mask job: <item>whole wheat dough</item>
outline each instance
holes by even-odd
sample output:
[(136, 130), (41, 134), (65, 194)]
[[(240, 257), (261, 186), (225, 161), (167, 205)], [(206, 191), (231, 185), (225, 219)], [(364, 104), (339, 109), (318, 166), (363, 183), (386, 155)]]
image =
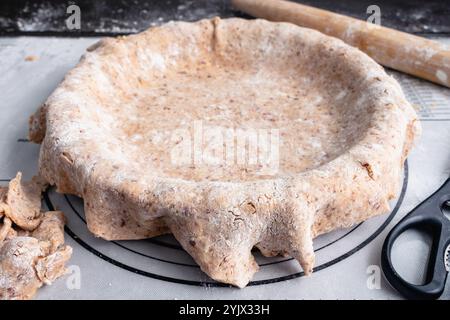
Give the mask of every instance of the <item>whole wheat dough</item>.
[(0, 217), (0, 300), (7, 299), (31, 299), (42, 284), (49, 284), (65, 273), (65, 264), (70, 258), (72, 251), (71, 247), (64, 245), (64, 229), (65, 219), (63, 213), (59, 211), (52, 211), (41, 214), (41, 194), (47, 184), (40, 177), (35, 177), (29, 182), (21, 182), (21, 173), (19, 172), (16, 178), (11, 180), (8, 187), (0, 189), (0, 209), (5, 215)]
[[(404, 161), (420, 129), (416, 114), (405, 98), (398, 83), (368, 56), (341, 41), (311, 30), (284, 23), (274, 23), (262, 20), (214, 19), (194, 23), (174, 22), (131, 36), (105, 39), (91, 47), (30, 121), (30, 139), (42, 143), (40, 155), (40, 174), (60, 191), (83, 197), (88, 227), (93, 234), (108, 240), (147, 238), (171, 232), (207, 274), (218, 281), (244, 287), (258, 268), (251, 251), (255, 245), (265, 255), (289, 254), (299, 261), (306, 274), (310, 274), (314, 264), (313, 237), (337, 228), (347, 227), (389, 210), (388, 201), (398, 194)], [(263, 173), (249, 159), (245, 165), (174, 165), (171, 151), (189, 135), (173, 140), (173, 132), (178, 129), (193, 135), (198, 122), (207, 127), (230, 129), (232, 140), (248, 129), (278, 130), (280, 139), (278, 170)], [(202, 146), (221, 147), (208, 139), (212, 136), (204, 133), (200, 137)]]
[(0, 224), (0, 245), (1, 247), (2, 243), (7, 237), (10, 233), (12, 222), (8, 217), (4, 217), (2, 222)]
[(34, 266), (38, 257), (45, 255), (37, 239), (29, 237), (17, 237), (5, 242), (0, 249), (0, 299), (30, 299), (41, 285), (41, 281), (37, 278)]
[(50, 248), (51, 252), (55, 252), (58, 248), (64, 244), (64, 232), (65, 218), (63, 212), (59, 211), (51, 211), (45, 213), (42, 218), (41, 222), (35, 230), (31, 232), (31, 236), (41, 241), (49, 241), (51, 249)]
[(8, 211), (5, 211), (5, 215), (9, 217), (13, 222), (23, 229), (30, 231), (36, 228), (40, 222), (41, 194), (47, 186), (47, 183), (37, 176), (33, 177), (31, 181), (22, 183), (21, 179), (22, 175), (19, 171), (16, 177), (10, 181), (5, 202), (9, 209)]
[(39, 288), (44, 284), (50, 284), (65, 272), (65, 264), (71, 255), (72, 249), (68, 246), (64, 246), (52, 253), (49, 248), (48, 242), (42, 241), (32, 237), (15, 237), (6, 241), (0, 248), (0, 300), (20, 300), (31, 299)]
[(8, 206), (6, 204), (6, 196), (8, 188), (0, 186), (0, 218), (1, 218), (5, 215), (5, 211), (8, 210)]

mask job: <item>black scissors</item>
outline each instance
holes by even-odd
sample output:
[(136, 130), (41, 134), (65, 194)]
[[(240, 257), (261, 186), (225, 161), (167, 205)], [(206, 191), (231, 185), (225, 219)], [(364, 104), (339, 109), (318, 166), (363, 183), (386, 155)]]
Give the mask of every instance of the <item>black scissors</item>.
[[(450, 212), (450, 177), (438, 190), (421, 203), (402, 219), (390, 232), (385, 240), (382, 250), (381, 259), (382, 268), (386, 278), (392, 286), (404, 296), (409, 299), (438, 299), (444, 291), (447, 275), (450, 269), (450, 221), (444, 214), (445, 211)], [(391, 258), (391, 253), (392, 247), (397, 237), (407, 230), (412, 228), (423, 230), (427, 230), (432, 236), (432, 242), (426, 274), (425, 284), (421, 285), (412, 284), (404, 280), (395, 270)]]

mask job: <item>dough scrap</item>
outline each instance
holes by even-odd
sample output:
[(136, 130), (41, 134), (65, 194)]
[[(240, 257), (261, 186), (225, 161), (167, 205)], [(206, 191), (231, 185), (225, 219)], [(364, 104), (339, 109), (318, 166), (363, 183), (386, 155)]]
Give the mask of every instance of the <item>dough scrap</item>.
[(8, 233), (5, 239), (5, 240), (9, 240), (18, 236), (23, 236), (13, 228), (10, 228)]
[(17, 237), (7, 241), (6, 240), (0, 250), (0, 299), (5, 300), (16, 300), (31, 299), (42, 284), (36, 274), (35, 266), (40, 256), (44, 256), (44, 252), (38, 240), (30, 237)]
[[(42, 229), (36, 232), (42, 239), (26, 236), (12, 236), (7, 238), (0, 247), (0, 299), (31, 299), (39, 288), (44, 284), (50, 285), (54, 281), (66, 272), (65, 264), (70, 259), (72, 252), (72, 247), (63, 244), (64, 240), (60, 233), (60, 214), (53, 214), (47, 221)], [(57, 235), (49, 235), (45, 231), (53, 231)], [(46, 221), (45, 217), (42, 221)]]
[(49, 211), (44, 214), (41, 222), (39, 226), (35, 230), (31, 232), (31, 236), (41, 241), (49, 241), (51, 246), (51, 252), (55, 252), (58, 248), (64, 244), (64, 232), (65, 218), (63, 212), (59, 211)]
[(9, 209), (7, 205), (6, 204), (6, 196), (8, 188), (0, 186), (0, 218), (4, 217), (5, 211)]
[(42, 258), (39, 258), (35, 266), (37, 276), (43, 283), (49, 285), (58, 278), (63, 275), (66, 271), (65, 264), (70, 259), (72, 252), (72, 248), (69, 246), (64, 246), (49, 255)]
[(41, 209), (41, 194), (47, 188), (47, 183), (41, 178), (36, 176), (32, 178), (32, 180), (28, 182), (21, 182), (22, 176), (21, 172), (18, 172), (16, 177), (10, 181), (6, 197), (6, 203), (9, 208), (5, 213), (12, 221), (22, 229), (30, 231), (35, 229), (39, 225), (41, 216), (40, 207)]
[(0, 248), (2, 244), (2, 243), (10, 234), (12, 223), (12, 222), (8, 217), (4, 217), (2, 223), (0, 223)]

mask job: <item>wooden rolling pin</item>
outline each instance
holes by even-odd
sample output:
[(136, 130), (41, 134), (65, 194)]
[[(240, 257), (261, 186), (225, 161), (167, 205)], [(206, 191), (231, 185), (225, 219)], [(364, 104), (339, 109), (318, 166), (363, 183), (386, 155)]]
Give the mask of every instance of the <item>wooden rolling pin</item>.
[(353, 18), (328, 11), (287, 1), (277, 0), (232, 0), (232, 5), (238, 9), (253, 16), (273, 21), (279, 21), (290, 22), (305, 27), (315, 29), (325, 34), (339, 38), (349, 44), (358, 48), (366, 53), (380, 64), (445, 86), (450, 87), (450, 49), (444, 45), (437, 42)]

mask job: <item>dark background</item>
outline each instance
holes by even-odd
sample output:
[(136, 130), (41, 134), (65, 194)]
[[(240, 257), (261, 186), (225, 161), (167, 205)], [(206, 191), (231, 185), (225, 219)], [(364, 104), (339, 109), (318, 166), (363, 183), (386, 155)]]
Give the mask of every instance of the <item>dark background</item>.
[[(0, 0), (0, 35), (53, 35), (70, 36), (113, 35), (133, 33), (143, 30), (153, 25), (157, 25), (172, 20), (186, 20), (190, 21), (215, 16), (228, 17), (232, 16), (249, 17), (233, 9), (228, 0), (101, 0), (79, 0), (75, 1), (61, 0), (43, 0), (39, 1), (21, 0)], [(381, 21), (382, 25), (417, 34), (450, 34), (450, 0), (349, 0), (345, 1), (331, 0), (297, 0), (295, 1), (363, 19), (367, 19), (366, 8), (373, 3), (381, 7)], [(66, 9), (71, 3), (79, 6), (81, 10), (81, 30), (71, 31), (66, 28), (65, 20), (68, 16)]]

